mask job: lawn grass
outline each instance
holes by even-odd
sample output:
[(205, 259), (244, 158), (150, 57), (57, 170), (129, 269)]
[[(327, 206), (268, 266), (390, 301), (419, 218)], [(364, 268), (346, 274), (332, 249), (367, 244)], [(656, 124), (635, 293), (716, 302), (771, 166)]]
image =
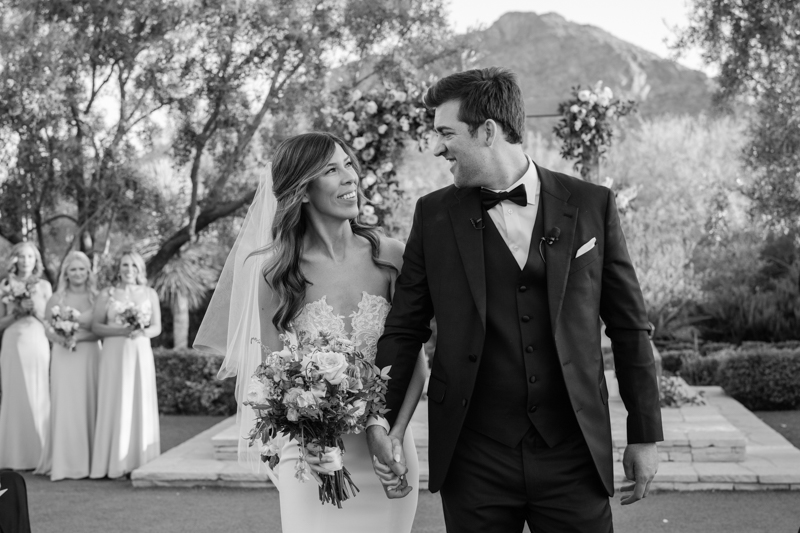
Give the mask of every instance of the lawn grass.
[(794, 446), (800, 449), (800, 410), (793, 410), (789, 411), (756, 411), (753, 413), (772, 428), (783, 436)]

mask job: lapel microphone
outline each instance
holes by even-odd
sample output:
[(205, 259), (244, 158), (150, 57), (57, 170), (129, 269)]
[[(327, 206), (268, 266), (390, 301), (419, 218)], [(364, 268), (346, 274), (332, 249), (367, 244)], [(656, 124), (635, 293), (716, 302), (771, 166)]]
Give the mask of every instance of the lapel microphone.
[(555, 227), (550, 230), (549, 234), (546, 238), (542, 238), (544, 239), (548, 245), (552, 245), (559, 240), (560, 232), (560, 228)]
[(473, 229), (480, 230), (484, 229), (486, 227), (483, 223), (482, 218), (478, 218), (476, 219), (470, 218), (470, 221), (473, 227)]
[(549, 232), (547, 236), (541, 238), (538, 247), (540, 256), (546, 265), (546, 260), (543, 253), (542, 246), (543, 243), (547, 243), (548, 246), (552, 245), (559, 240), (560, 232), (560, 228), (554, 226)]

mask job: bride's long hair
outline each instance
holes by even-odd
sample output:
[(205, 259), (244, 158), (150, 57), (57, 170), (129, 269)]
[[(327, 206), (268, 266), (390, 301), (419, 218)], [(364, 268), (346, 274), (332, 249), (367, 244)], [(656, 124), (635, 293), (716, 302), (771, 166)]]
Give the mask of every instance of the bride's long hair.
[[(273, 243), (266, 249), (254, 253), (269, 252), (273, 259), (266, 264), (262, 272), (265, 279), (278, 296), (279, 303), (272, 322), (279, 331), (286, 331), (302, 307), (307, 287), (310, 283), (303, 274), (300, 268), (303, 238), (307, 228), (302, 202), (308, 185), (320, 175), (335, 152), (336, 145), (340, 146), (350, 158), (359, 177), (360, 169), (356, 155), (338, 136), (324, 132), (313, 132), (295, 136), (285, 140), (278, 146), (272, 163), (273, 191), (277, 201), (277, 209), (272, 227)], [(379, 258), (380, 248), (380, 237), (376, 228), (360, 223), (357, 217), (349, 221), (354, 234), (366, 238), (371, 245), (373, 262), (379, 267), (395, 269), (394, 265)], [(359, 191), (358, 203), (359, 209), (363, 199)]]

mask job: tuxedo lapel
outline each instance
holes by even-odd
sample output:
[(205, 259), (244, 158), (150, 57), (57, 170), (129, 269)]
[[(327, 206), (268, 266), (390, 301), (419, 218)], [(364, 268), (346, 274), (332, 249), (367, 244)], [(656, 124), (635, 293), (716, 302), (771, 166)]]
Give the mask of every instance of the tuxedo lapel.
[(486, 326), (486, 284), (484, 258), (483, 229), (476, 229), (475, 225), (481, 228), (487, 224), (482, 218), (487, 215), (483, 214), (479, 188), (456, 190), (456, 202), (450, 206), (449, 211), (451, 222), (472, 295), (478, 310), (484, 330)]
[(537, 166), (538, 174), (541, 181), (541, 189), (544, 226), (543, 233), (546, 238), (556, 226), (561, 231), (557, 241), (552, 244), (543, 244), (546, 261), (546, 267), (548, 302), (550, 311), (552, 330), (555, 336), (564, 296), (572, 255), (573, 243), (578, 216), (578, 207), (568, 203), (570, 193), (549, 170)]

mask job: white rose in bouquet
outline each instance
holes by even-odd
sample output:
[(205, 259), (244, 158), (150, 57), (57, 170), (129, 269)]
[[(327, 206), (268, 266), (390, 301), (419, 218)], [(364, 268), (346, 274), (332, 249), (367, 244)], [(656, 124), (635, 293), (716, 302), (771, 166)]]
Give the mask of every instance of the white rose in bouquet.
[(356, 150), (362, 150), (366, 145), (366, 141), (364, 137), (358, 137), (354, 139), (352, 143), (352, 147)]
[(378, 105), (373, 101), (369, 101), (365, 106), (365, 111), (370, 115), (374, 114), (376, 113), (378, 109)]
[(344, 378), (348, 365), (347, 359), (343, 354), (335, 352), (318, 352), (312, 355), (312, 359), (317, 366), (320, 373), (326, 381), (333, 385), (339, 385)]
[(578, 99), (583, 102), (589, 101), (591, 92), (587, 89), (585, 89), (578, 92)]
[(344, 114), (342, 117), (344, 120), (344, 121), (348, 122), (352, 121), (355, 117), (355, 113), (351, 111), (349, 111), (345, 113)]

